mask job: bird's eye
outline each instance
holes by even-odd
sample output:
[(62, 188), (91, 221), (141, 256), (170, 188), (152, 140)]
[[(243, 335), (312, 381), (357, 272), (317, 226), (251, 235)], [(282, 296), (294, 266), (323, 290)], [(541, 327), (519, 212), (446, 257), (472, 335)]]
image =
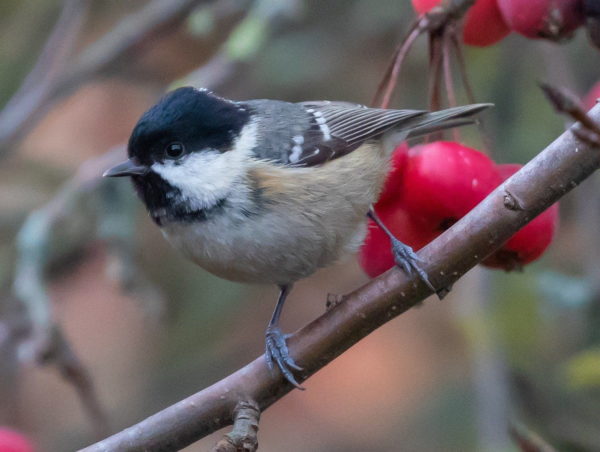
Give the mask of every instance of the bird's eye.
[(175, 142), (168, 144), (165, 149), (165, 153), (168, 158), (175, 159), (179, 158), (184, 154), (185, 150), (185, 148), (183, 144), (179, 142)]

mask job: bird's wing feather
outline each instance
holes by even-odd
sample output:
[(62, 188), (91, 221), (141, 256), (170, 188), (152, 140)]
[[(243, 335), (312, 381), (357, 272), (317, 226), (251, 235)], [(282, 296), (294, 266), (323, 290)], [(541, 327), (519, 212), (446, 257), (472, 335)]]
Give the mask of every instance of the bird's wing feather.
[(405, 121), (422, 115), (427, 112), (415, 110), (389, 110), (368, 108), (362, 105), (345, 102), (313, 101), (299, 103), (304, 109), (309, 118), (310, 128), (301, 135), (294, 136), (287, 163), (296, 166), (314, 166), (350, 153), (366, 141), (373, 138), (377, 138), (389, 129)]

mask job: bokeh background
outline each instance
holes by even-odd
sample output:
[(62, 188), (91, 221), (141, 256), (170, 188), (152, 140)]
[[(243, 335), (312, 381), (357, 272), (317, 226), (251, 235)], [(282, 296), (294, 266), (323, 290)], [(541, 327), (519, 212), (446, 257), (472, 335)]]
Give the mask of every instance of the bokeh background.
[[(330, 99), (369, 103), (391, 55), (414, 16), (409, 0), (221, 0), (197, 7), (179, 21), (137, 44), (125, 55), (65, 91), (18, 137), (5, 133), (17, 113), (0, 116), (0, 422), (21, 430), (34, 439), (39, 451), (71, 451), (95, 441), (98, 429), (72, 385), (61, 376), (55, 354), (39, 352), (40, 340), (54, 322), (89, 373), (113, 433), (228, 375), (264, 351), (263, 332), (275, 302), (276, 288), (241, 285), (221, 280), (188, 263), (165, 243), (125, 180), (98, 181), (98, 176), (109, 164), (99, 156), (118, 153), (139, 116), (168, 88), (190, 83), (211, 87), (229, 98)], [(379, 329), (306, 382), (307, 392), (294, 391), (262, 415), (259, 438), (262, 451), (517, 451), (507, 434), (509, 420), (521, 422), (563, 451), (600, 451), (600, 211), (597, 174), (562, 201), (560, 234), (544, 257), (518, 274), (475, 268), (440, 302), (434, 297)], [(466, 62), (477, 100), (496, 103), (485, 122), (492, 154), (497, 161), (525, 163), (564, 130), (565, 121), (555, 113), (538, 88), (537, 80), (549, 80), (582, 95), (600, 76), (600, 55), (581, 32), (561, 46), (512, 35), (497, 45), (482, 49), (466, 48)], [(68, 76), (81, 54), (123, 20), (130, 20), (153, 2), (108, 0), (84, 2), (80, 30), (71, 37), (71, 49), (55, 68), (48, 61), (33, 69), (65, 5), (57, 0), (2, 0), (0, 10), (0, 105), (6, 105), (33, 70), (36, 77), (24, 91), (43, 90), (45, 78)], [(354, 258), (299, 282), (286, 305), (282, 326), (290, 332), (324, 312), (327, 293), (344, 293), (367, 281)], [(392, 107), (427, 108), (428, 42), (423, 36), (408, 57)], [(208, 450), (224, 432), (218, 432), (185, 450)], [(464, 140), (475, 147), (483, 144), (477, 130), (463, 131)], [(464, 91), (458, 89), (460, 102), (466, 102)]]

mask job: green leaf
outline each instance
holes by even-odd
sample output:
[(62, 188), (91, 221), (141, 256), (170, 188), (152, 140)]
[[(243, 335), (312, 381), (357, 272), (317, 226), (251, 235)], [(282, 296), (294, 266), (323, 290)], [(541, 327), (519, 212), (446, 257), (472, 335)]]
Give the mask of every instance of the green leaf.
[(568, 385), (575, 390), (600, 387), (600, 347), (583, 351), (571, 358), (565, 365), (565, 369)]

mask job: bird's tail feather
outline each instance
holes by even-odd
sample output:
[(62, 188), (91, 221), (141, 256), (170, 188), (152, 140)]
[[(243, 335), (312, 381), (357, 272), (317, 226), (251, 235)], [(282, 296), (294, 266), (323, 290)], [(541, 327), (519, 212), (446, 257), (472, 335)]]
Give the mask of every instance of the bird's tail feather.
[(480, 112), (494, 105), (486, 102), (479, 104), (473, 104), (451, 108), (443, 110), (427, 113), (422, 116), (417, 117), (412, 120), (412, 124), (408, 123), (407, 127), (409, 129), (408, 137), (411, 138), (435, 131), (475, 122), (471, 117)]
[(461, 106), (433, 112), (428, 112), (410, 119), (402, 124), (401, 128), (395, 129), (387, 133), (384, 139), (387, 148), (391, 150), (401, 142), (405, 140), (423, 136), (438, 131), (475, 123), (477, 120), (471, 117), (482, 111), (493, 106), (493, 104), (487, 103), (480, 103)]

